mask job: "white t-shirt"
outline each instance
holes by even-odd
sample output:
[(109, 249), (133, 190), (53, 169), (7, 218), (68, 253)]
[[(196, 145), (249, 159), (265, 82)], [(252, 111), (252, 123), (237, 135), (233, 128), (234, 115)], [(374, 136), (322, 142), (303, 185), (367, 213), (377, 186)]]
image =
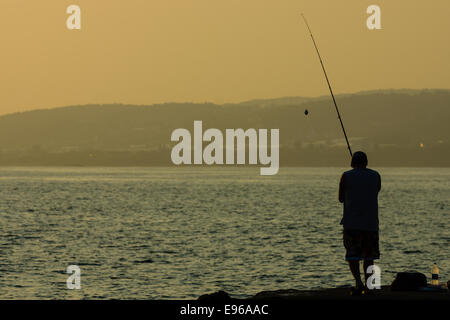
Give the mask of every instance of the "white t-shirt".
[(344, 172), (340, 184), (344, 197), (344, 210), (343, 217), (341, 221), (345, 230), (361, 230), (378, 231), (378, 194), (381, 188), (381, 178), (378, 172), (374, 170), (366, 168), (355, 168), (355, 169)]

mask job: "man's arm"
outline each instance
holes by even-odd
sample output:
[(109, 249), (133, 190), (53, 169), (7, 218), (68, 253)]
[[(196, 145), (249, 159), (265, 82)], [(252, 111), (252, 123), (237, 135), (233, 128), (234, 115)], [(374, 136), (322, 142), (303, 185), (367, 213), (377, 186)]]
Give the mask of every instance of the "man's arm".
[(378, 173), (378, 193), (381, 189), (381, 177)]
[(338, 195), (339, 202), (343, 203), (345, 198), (345, 176), (344, 173), (341, 177), (339, 185), (339, 197)]

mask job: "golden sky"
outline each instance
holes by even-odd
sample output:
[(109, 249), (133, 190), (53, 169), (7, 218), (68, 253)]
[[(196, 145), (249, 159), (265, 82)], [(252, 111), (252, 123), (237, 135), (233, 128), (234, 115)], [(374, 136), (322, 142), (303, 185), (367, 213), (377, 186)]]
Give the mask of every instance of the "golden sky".
[[(26, 110), (76, 104), (101, 103), (116, 103), (148, 104), (173, 101), (214, 102), (236, 102), (257, 98), (272, 98), (284, 96), (315, 96), (329, 93), (311, 41), (300, 16), (301, 11), (306, 14), (321, 51), (335, 93), (345, 93), (366, 90), (392, 88), (450, 88), (450, 18), (450, 1), (444, 0), (207, 0), (2, 0), (0, 8), (0, 38), (2, 43), (0, 55), (0, 114)], [(66, 26), (66, 8), (72, 4), (80, 5), (82, 12), (82, 30), (68, 30)], [(381, 7), (382, 30), (368, 30), (366, 8), (374, 3)]]

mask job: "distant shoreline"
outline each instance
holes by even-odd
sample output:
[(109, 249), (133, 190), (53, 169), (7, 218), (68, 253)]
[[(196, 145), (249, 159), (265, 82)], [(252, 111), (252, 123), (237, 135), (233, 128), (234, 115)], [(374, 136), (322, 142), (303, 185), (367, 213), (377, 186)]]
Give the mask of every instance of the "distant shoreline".
[[(245, 165), (246, 166), (240, 165), (184, 165), (180, 166), (172, 165), (105, 165), (86, 165), (66, 164), (68, 165), (54, 164), (45, 165), (39, 164), (0, 164), (0, 168), (71, 168), (170, 168), (187, 169), (210, 168), (219, 169), (217, 168), (250, 169), (259, 169), (259, 165), (251, 165), (253, 166)], [(378, 165), (368, 166), (372, 168), (408, 168), (412, 169), (416, 168), (420, 169), (425, 168), (433, 169), (446, 168), (450, 168), (450, 165), (444, 166), (427, 166), (425, 165), (421, 166), (407, 165), (403, 166), (389, 165), (376, 166)], [(349, 166), (341, 165), (299, 165), (297, 166), (280, 166), (280, 170), (287, 168), (337, 168), (341, 169), (350, 168)]]
[[(196, 121), (201, 121), (205, 129), (213, 128), (223, 132), (227, 129), (279, 129), (279, 167), (330, 166), (349, 166), (349, 153), (333, 105), (329, 98), (310, 99), (292, 97), (277, 99), (253, 100), (239, 104), (219, 105), (208, 103), (169, 103), (150, 106), (121, 104), (72, 106), (26, 112), (0, 116), (0, 165), (29, 166), (166, 166), (172, 165), (171, 152), (178, 142), (170, 140), (173, 131), (182, 128), (192, 132)], [(337, 95), (337, 100), (352, 150), (367, 152), (370, 167), (448, 167), (450, 163), (450, 146), (448, 122), (450, 118), (450, 90), (424, 90), (410, 91), (395, 90), (368, 92), (364, 94)], [(210, 145), (206, 140), (201, 143), (203, 148)]]

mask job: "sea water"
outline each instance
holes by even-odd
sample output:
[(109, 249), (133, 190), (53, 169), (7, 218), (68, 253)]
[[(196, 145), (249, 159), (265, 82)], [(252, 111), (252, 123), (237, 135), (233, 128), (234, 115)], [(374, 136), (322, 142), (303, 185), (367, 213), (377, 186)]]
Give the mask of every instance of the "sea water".
[[(0, 299), (195, 299), (202, 294), (223, 290), (238, 298), (244, 298), (263, 290), (328, 288), (354, 284), (345, 261), (341, 227), (342, 206), (338, 201), (338, 184), (341, 173), (347, 168), (282, 168), (276, 176), (260, 176), (257, 167), (228, 167), (114, 168), (52, 167), (16, 168), (2, 167), (0, 171)], [(391, 284), (396, 272), (414, 270), (429, 275), (429, 266), (438, 262), (443, 282), (450, 278), (450, 168), (376, 168), (382, 176), (382, 189), (379, 196), (380, 212), (380, 244), (381, 258), (377, 263), (381, 270), (382, 285)], [(69, 265), (77, 265), (81, 271), (81, 290), (68, 290), (66, 283), (68, 276), (66, 270)]]

